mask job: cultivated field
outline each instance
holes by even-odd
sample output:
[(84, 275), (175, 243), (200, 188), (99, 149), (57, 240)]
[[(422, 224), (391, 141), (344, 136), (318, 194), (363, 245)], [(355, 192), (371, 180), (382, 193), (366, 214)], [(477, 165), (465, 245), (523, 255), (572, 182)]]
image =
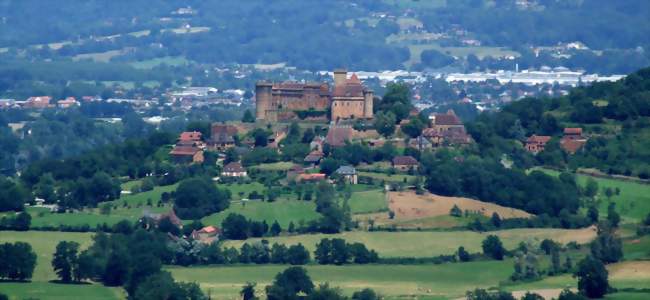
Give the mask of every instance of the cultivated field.
[(430, 217), (449, 215), (450, 211), (454, 205), (458, 206), (463, 212), (466, 210), (484, 215), (489, 218), (495, 211), (502, 219), (511, 218), (527, 218), (532, 215), (521, 210), (505, 207), (495, 204), (467, 198), (455, 197), (447, 197), (426, 193), (422, 195), (418, 195), (412, 191), (405, 191), (401, 192), (389, 192), (389, 207), (395, 214), (395, 219), (409, 220)]
[[(587, 243), (595, 237), (596, 233), (594, 228), (572, 230), (554, 229), (517, 229), (498, 231), (486, 233), (480, 233), (469, 231), (432, 232), (417, 231), (407, 232), (365, 232), (357, 231), (331, 235), (319, 234), (300, 235), (270, 238), (266, 238), (271, 243), (275, 242), (290, 245), (301, 243), (313, 253), (316, 244), (323, 238), (342, 238), (349, 242), (360, 242), (365, 244), (369, 249), (373, 249), (379, 253), (380, 257), (429, 257), (452, 254), (456, 252), (459, 246), (463, 246), (470, 252), (481, 252), (481, 244), (488, 234), (494, 234), (500, 237), (506, 248), (513, 249), (522, 241), (540, 242), (544, 239), (551, 239), (565, 244), (571, 241), (575, 241), (579, 243)], [(240, 247), (244, 242), (251, 243), (260, 241), (260, 239), (250, 239), (246, 241), (227, 241), (225, 245)]]
[(293, 200), (278, 200), (274, 202), (253, 201), (239, 202), (231, 203), (230, 207), (224, 211), (203, 218), (202, 222), (207, 225), (215, 225), (221, 227), (221, 222), (231, 213), (236, 213), (257, 221), (265, 221), (270, 225), (277, 220), (283, 229), (287, 229), (290, 222), (293, 222), (297, 227), (301, 220), (307, 222), (318, 218), (319, 214), (315, 210), (315, 206), (314, 202)]

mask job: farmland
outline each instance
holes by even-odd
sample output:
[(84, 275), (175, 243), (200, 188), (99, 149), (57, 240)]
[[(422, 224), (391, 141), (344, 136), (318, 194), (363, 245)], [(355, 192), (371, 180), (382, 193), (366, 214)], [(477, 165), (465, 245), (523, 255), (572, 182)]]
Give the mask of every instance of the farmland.
[(230, 207), (224, 211), (206, 217), (202, 219), (203, 224), (219, 225), (231, 213), (237, 213), (243, 215), (248, 218), (258, 221), (266, 221), (269, 225), (277, 220), (282, 228), (286, 229), (291, 221), (297, 226), (301, 220), (308, 221), (316, 219), (318, 215), (315, 211), (315, 206), (312, 202), (292, 200), (279, 200), (275, 202), (251, 201), (232, 203)]
[[(290, 245), (301, 243), (313, 252), (317, 243), (324, 238), (341, 238), (349, 242), (360, 242), (365, 244), (369, 249), (373, 249), (379, 253), (380, 257), (430, 257), (440, 255), (447, 255), (455, 253), (459, 246), (463, 246), (470, 252), (481, 252), (481, 243), (487, 234), (468, 231), (440, 232), (367, 232), (355, 231), (332, 235), (317, 234), (267, 238), (270, 243), (276, 242)], [(581, 243), (588, 243), (596, 234), (594, 228), (575, 230), (549, 229), (518, 229), (498, 231), (489, 233), (499, 236), (503, 242), (505, 247), (509, 249), (515, 248), (522, 241), (535, 241), (540, 242), (544, 239), (551, 239), (563, 243), (574, 241)], [(228, 241), (225, 245), (240, 246), (243, 242), (241, 241)], [(254, 242), (259, 240), (253, 239), (245, 242)]]

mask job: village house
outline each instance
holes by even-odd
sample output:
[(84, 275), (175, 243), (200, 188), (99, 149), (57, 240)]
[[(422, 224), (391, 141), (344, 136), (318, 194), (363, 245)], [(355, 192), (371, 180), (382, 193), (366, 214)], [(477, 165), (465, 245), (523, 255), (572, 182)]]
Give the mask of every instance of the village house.
[(316, 182), (321, 181), (326, 179), (326, 174), (319, 173), (311, 174), (303, 173), (305, 174), (301, 174), (296, 177), (296, 181), (301, 182)]
[(206, 226), (199, 230), (193, 230), (191, 234), (191, 238), (196, 241), (198, 241), (204, 244), (211, 244), (219, 240), (219, 237), (221, 233), (221, 229), (218, 228), (213, 226)]
[(311, 152), (304, 158), (304, 163), (309, 164), (313, 165), (311, 166), (318, 165), (323, 158), (324, 158), (324, 154), (323, 152), (318, 150), (315, 150)]
[(458, 117), (453, 110), (449, 110), (446, 114), (431, 114), (429, 117), (431, 123), (431, 127), (437, 132), (441, 133), (450, 129), (451, 128), (460, 128), (465, 129), (463, 124), (459, 117)]
[(224, 151), (235, 146), (235, 137), (238, 133), (238, 128), (232, 125), (229, 125), (214, 123), (211, 128), (211, 138), (208, 143), (209, 148), (215, 151)]
[(418, 162), (414, 157), (410, 156), (397, 156), (393, 158), (392, 163), (393, 167), (398, 170), (401, 171), (417, 170), (419, 164)]
[(467, 133), (463, 124), (459, 117), (455, 114), (453, 110), (449, 110), (446, 114), (433, 114), (429, 116), (431, 128), (425, 128), (421, 134), (430, 141), (434, 146), (451, 145), (465, 145), (471, 143), (471, 138)]
[(145, 208), (143, 212), (143, 216), (140, 221), (143, 223), (145, 229), (149, 229), (153, 226), (157, 228), (162, 220), (167, 219), (174, 225), (182, 230), (183, 226), (182, 220), (178, 218), (173, 209), (166, 213), (158, 214), (160, 213), (152, 213), (149, 208)]
[(425, 150), (430, 149), (434, 146), (433, 145), (428, 139), (421, 135), (415, 138), (410, 139), (407, 146), (411, 148), (416, 149), (420, 151), (424, 151)]
[(60, 108), (69, 108), (75, 106), (79, 106), (79, 102), (73, 97), (67, 97), (66, 99), (57, 101), (57, 106)]
[(245, 168), (238, 162), (231, 162), (226, 165), (225, 165), (221, 174), (222, 176), (227, 177), (245, 177), (247, 176), (247, 172)]
[(325, 137), (321, 136), (316, 136), (310, 143), (310, 150), (314, 150), (321, 151), (322, 153), (325, 141)]
[(526, 140), (526, 144), (525, 146), (526, 150), (534, 154), (536, 154), (544, 150), (545, 149), (545, 145), (550, 141), (551, 137), (549, 136), (542, 136), (532, 135)]
[(335, 172), (335, 174), (341, 177), (346, 183), (351, 184), (357, 184), (358, 182), (358, 177), (357, 172), (355, 168), (351, 166), (340, 166)]
[(52, 98), (48, 96), (38, 96), (36, 97), (31, 97), (27, 99), (24, 105), (25, 108), (41, 109), (45, 108), (50, 107), (50, 102)]
[(199, 148), (195, 146), (176, 145), (170, 152), (170, 154), (174, 162), (179, 163), (203, 163), (204, 159), (204, 152)]
[(345, 146), (346, 142), (350, 141), (354, 135), (354, 131), (351, 127), (347, 127), (331, 126), (328, 131), (325, 143), (333, 147), (340, 147)]
[(565, 128), (563, 137), (560, 141), (560, 145), (563, 150), (570, 154), (574, 154), (582, 148), (587, 142), (587, 138), (583, 136), (583, 132), (582, 128)]
[(287, 172), (286, 176), (287, 180), (291, 181), (295, 181), (298, 175), (306, 173), (303, 167), (299, 165), (293, 165)]

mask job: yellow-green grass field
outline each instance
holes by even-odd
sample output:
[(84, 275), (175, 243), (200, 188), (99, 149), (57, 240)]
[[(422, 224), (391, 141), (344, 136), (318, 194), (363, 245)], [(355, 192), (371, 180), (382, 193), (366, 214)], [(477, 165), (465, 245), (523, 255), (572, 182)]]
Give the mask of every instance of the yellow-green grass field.
[(261, 164), (254, 166), (250, 167), (252, 168), (261, 170), (266, 171), (286, 171), (290, 169), (294, 164), (295, 163), (289, 162), (277, 162), (275, 163), (269, 163)]
[(362, 172), (358, 172), (358, 176), (363, 177), (369, 177), (373, 179), (374, 180), (383, 180), (387, 182), (404, 182), (404, 179), (408, 180), (407, 181), (407, 182), (411, 181), (416, 178), (416, 177), (412, 175), (400, 174), (390, 174), (373, 172), (369, 172), (361, 171)]
[[(498, 231), (486, 233), (479, 233), (471, 231), (458, 231), (432, 232), (422, 231), (400, 232), (368, 232), (356, 231), (330, 235), (318, 234), (301, 235), (266, 238), (271, 243), (280, 243), (290, 245), (301, 243), (313, 253), (316, 244), (323, 238), (342, 238), (349, 242), (360, 242), (365, 244), (368, 248), (377, 251), (380, 257), (431, 257), (439, 255), (449, 255), (455, 253), (460, 245), (472, 253), (481, 252), (481, 243), (490, 233), (499, 236), (507, 249), (514, 249), (521, 241), (530, 241), (537, 244), (544, 239), (551, 239), (565, 244), (571, 241), (575, 241), (579, 243), (587, 243), (595, 237), (595, 229), (591, 228), (574, 230), (554, 229), (517, 229)], [(260, 241), (260, 239), (251, 239), (244, 241), (227, 241), (225, 245), (239, 247), (244, 243), (252, 243)]]
[(386, 200), (386, 196), (381, 189), (374, 189), (365, 191), (353, 192), (349, 202), (350, 209), (353, 214), (387, 211), (388, 207)]
[(274, 202), (267, 202), (255, 200), (231, 203), (229, 208), (221, 212), (205, 217), (201, 220), (204, 224), (220, 226), (222, 221), (231, 213), (236, 213), (257, 221), (265, 221), (270, 225), (277, 220), (281, 227), (286, 230), (292, 221), (298, 227), (300, 220), (309, 221), (316, 219), (320, 216), (315, 210), (315, 206), (314, 202), (309, 201), (289, 200), (281, 199)]
[[(451, 299), (463, 296), (467, 290), (472, 290), (477, 287), (487, 288), (498, 285), (500, 281), (506, 280), (512, 272), (512, 261), (485, 261), (480, 262), (434, 265), (350, 265), (346, 266), (314, 265), (305, 266), (311, 279), (317, 283), (329, 282), (331, 286), (339, 287), (348, 295), (364, 288), (372, 288), (384, 295), (389, 299), (396, 299), (401, 296), (414, 295), (425, 296), (417, 299)], [(264, 286), (270, 284), (274, 276), (288, 266), (273, 265), (259, 266), (252, 265), (246, 266), (197, 267), (193, 268), (168, 268), (176, 280), (194, 282), (199, 283), (202, 289), (218, 299), (238, 299), (238, 293), (247, 281), (257, 282), (258, 291), (262, 291)]]
[[(157, 207), (156, 204), (160, 199), (163, 192), (170, 192), (176, 190), (177, 184), (166, 186), (157, 186), (153, 190), (136, 194), (128, 195), (124, 195), (118, 200), (103, 203), (99, 205), (112, 205), (113, 207), (109, 214), (101, 214), (99, 208), (89, 209), (72, 213), (51, 213), (47, 209), (39, 208), (29, 208), (28, 211), (32, 217), (32, 226), (38, 227), (51, 226), (56, 227), (60, 225), (75, 226), (88, 225), (92, 227), (105, 223), (109, 225), (112, 225), (122, 220), (136, 221), (143, 215), (143, 211), (147, 206), (148, 199), (151, 199), (153, 207), (149, 207), (150, 212), (159, 213), (168, 211), (172, 208), (169, 204), (162, 207)], [(123, 206), (126, 202), (127, 206)]]
[(35, 231), (20, 232), (12, 231), (0, 231), (0, 243), (21, 241), (29, 243), (37, 255), (37, 263), (31, 282), (22, 283), (18, 282), (0, 282), (0, 292), (6, 294), (12, 299), (25, 299), (29, 298), (42, 299), (124, 299), (122, 288), (109, 288), (98, 284), (66, 285), (53, 283), (49, 282), (57, 279), (56, 275), (52, 269), (51, 264), (52, 256), (59, 241), (74, 241), (79, 243), (82, 249), (88, 247), (92, 242), (92, 233), (43, 232)]
[(232, 198), (232, 200), (239, 200), (243, 199), (248, 198), (248, 196), (251, 192), (256, 191), (260, 194), (264, 194), (265, 188), (261, 183), (257, 182), (251, 182), (253, 183), (241, 184), (218, 184), (217, 186), (220, 188), (224, 188), (230, 190)]
[[(581, 174), (576, 174), (579, 184), (585, 186), (589, 178), (593, 179), (598, 183), (599, 191), (598, 197), (599, 201), (599, 209), (601, 217), (605, 217), (610, 200), (605, 196), (604, 189), (608, 187), (614, 189), (618, 188), (620, 191), (620, 195), (614, 195), (611, 199), (612, 202), (616, 203), (616, 209), (621, 215), (624, 222), (638, 222), (647, 216), (650, 211), (650, 184), (646, 184), (630, 181), (594, 177)], [(559, 172), (546, 169), (538, 169), (552, 175), (559, 175)]]

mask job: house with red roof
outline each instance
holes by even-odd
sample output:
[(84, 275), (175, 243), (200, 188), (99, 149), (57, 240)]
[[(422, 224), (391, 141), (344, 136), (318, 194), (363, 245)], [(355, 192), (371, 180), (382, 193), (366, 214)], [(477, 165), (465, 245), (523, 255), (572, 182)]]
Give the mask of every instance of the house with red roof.
[(394, 168), (400, 171), (402, 171), (417, 170), (419, 163), (414, 157), (410, 156), (395, 156), (392, 161), (392, 164)]
[(230, 162), (224, 166), (223, 170), (221, 174), (222, 176), (227, 177), (245, 177), (247, 176), (247, 172), (245, 168), (238, 162)]
[(191, 238), (202, 243), (207, 244), (211, 244), (219, 240), (219, 237), (222, 232), (220, 228), (213, 226), (206, 226), (199, 230), (193, 230), (191, 234)]
[(549, 136), (543, 136), (533, 135), (528, 138), (527, 138), (525, 146), (526, 150), (534, 154), (536, 154), (544, 150), (545, 149), (545, 145), (550, 141), (551, 137)]
[(563, 150), (570, 154), (574, 154), (578, 152), (587, 142), (587, 138), (583, 136), (583, 132), (582, 128), (565, 128), (563, 137), (560, 141), (560, 145)]
[(37, 96), (35, 97), (31, 97), (27, 99), (24, 105), (25, 108), (41, 109), (46, 108), (51, 106), (50, 102), (52, 98), (48, 96)]

